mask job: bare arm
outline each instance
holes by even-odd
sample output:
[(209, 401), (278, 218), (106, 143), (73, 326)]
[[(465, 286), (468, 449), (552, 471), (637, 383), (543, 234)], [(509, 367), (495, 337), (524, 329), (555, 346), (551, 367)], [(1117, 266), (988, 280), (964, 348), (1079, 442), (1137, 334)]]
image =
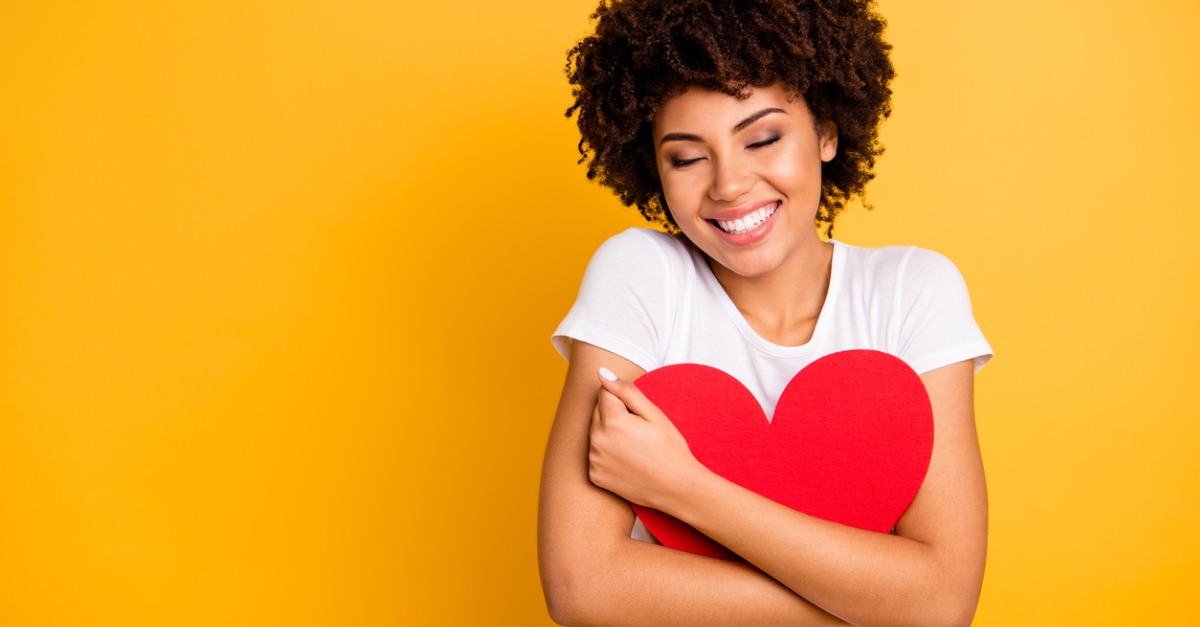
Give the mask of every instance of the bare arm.
[(540, 493), (538, 539), (541, 580), (551, 615), (559, 624), (682, 625), (804, 625), (843, 624), (750, 565), (702, 557), (630, 539), (633, 514), (625, 500), (589, 481), (589, 431), (600, 385), (596, 372), (602, 364), (629, 381), (643, 372), (632, 363), (587, 343), (573, 342), (570, 365), (546, 451)]
[(973, 415), (973, 370), (969, 361), (937, 369), (922, 376), (932, 402), (935, 425), (935, 442), (929, 472), (917, 497), (897, 525), (895, 535), (864, 531), (811, 517), (765, 499), (708, 471), (674, 440), (675, 429), (627, 379), (604, 384), (608, 392), (600, 394), (603, 418), (592, 431), (592, 480), (630, 500), (666, 511), (685, 521), (736, 552), (807, 600), (854, 624), (960, 625), (970, 623), (978, 600), (986, 550), (986, 492)]

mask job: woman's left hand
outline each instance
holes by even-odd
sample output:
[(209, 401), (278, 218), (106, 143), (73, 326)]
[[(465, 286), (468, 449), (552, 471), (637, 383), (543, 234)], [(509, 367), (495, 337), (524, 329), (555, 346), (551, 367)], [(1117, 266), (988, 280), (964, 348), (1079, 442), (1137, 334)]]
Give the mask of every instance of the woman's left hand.
[(596, 485), (612, 492), (631, 502), (668, 512), (673, 495), (684, 489), (693, 473), (705, 470), (692, 454), (684, 438), (669, 419), (630, 381), (600, 376), (601, 385), (590, 429), (589, 452), (589, 478)]

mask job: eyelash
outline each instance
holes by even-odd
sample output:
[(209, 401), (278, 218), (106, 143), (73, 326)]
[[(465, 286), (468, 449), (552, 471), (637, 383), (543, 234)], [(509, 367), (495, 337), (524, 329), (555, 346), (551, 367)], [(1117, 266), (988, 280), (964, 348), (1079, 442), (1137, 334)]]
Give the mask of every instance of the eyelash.
[(779, 135), (774, 135), (764, 140), (750, 144), (747, 147), (751, 149), (755, 149), (765, 147), (770, 145), (778, 141), (782, 137)]
[[(775, 143), (782, 137), (779, 135), (775, 135), (764, 140), (747, 145), (747, 149), (756, 149), (765, 147)], [(686, 167), (703, 159), (701, 158), (695, 158), (691, 159), (676, 159), (671, 162), (672, 167), (679, 168)]]

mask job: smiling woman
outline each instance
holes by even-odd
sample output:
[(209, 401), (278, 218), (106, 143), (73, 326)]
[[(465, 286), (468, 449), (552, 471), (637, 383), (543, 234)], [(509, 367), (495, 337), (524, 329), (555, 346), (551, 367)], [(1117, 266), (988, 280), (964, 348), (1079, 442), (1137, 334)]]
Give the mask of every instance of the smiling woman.
[[(992, 354), (974, 320), (963, 279), (946, 257), (913, 247), (861, 248), (820, 238), (849, 197), (862, 194), (878, 153), (877, 130), (888, 109), (892, 72), (880, 19), (866, 2), (692, 0), (675, 3), (630, 0), (601, 4), (595, 34), (574, 47), (569, 70), (589, 173), (674, 234), (635, 228), (610, 238), (591, 259), (577, 301), (552, 338), (570, 364), (542, 469), (538, 558), (551, 617), (562, 624), (966, 624), (973, 617), (981, 586), (986, 544), (986, 494), (973, 414), (973, 374)], [(745, 385), (770, 416), (793, 376), (824, 356), (867, 348), (897, 356), (919, 375), (929, 397), (937, 437), (921, 489), (890, 535), (847, 526), (784, 507), (720, 476), (698, 462), (672, 422), (631, 381), (661, 366), (692, 363), (719, 368)], [(633, 513), (629, 504), (661, 510), (696, 528), (746, 561), (726, 561), (664, 548)]]
[(884, 22), (865, 1), (839, 0), (825, 3), (783, 2), (748, 2), (736, 6), (703, 2), (675, 2), (665, 6), (654, 2), (602, 2), (593, 17), (597, 19), (596, 34), (579, 42), (569, 53), (568, 77), (574, 88), (575, 103), (567, 112), (576, 114), (582, 137), (580, 148), (588, 162), (588, 177), (612, 188), (627, 205), (635, 205), (649, 221), (674, 224), (665, 204), (656, 173), (648, 166), (654, 163), (653, 125), (662, 105), (691, 85), (740, 97), (747, 87), (783, 86), (790, 95), (799, 96), (817, 120), (833, 123), (838, 130), (839, 151), (822, 169), (821, 200), (818, 221), (828, 229), (848, 199), (863, 192), (882, 148), (878, 141), (879, 122), (890, 114), (891, 82), (895, 73), (889, 57), (890, 47), (882, 38)]
[[(675, 224), (690, 241), (717, 263), (712, 266), (719, 279), (727, 272), (743, 276), (760, 276), (806, 250), (828, 264), (828, 246), (821, 246), (813, 225), (819, 207), (822, 165), (835, 157), (837, 149), (836, 129), (830, 121), (817, 126), (802, 99), (789, 93), (779, 84), (750, 90), (744, 99), (698, 87), (690, 89), (666, 102), (659, 111), (654, 124), (657, 163), (663, 194)], [(774, 238), (767, 237), (776, 229), (782, 231)]]

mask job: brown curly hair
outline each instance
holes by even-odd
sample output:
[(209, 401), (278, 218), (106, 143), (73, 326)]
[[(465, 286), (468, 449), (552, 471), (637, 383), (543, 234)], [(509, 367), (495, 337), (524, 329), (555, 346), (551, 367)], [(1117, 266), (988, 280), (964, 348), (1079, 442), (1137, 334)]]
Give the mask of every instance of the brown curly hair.
[(747, 96), (751, 88), (780, 84), (804, 100), (818, 123), (833, 121), (838, 131), (838, 155), (822, 166), (821, 200), (816, 222), (831, 234), (833, 220), (852, 196), (862, 196), (883, 147), (878, 140), (878, 125), (891, 114), (890, 97), (894, 70), (889, 57), (891, 46), (882, 39), (885, 22), (869, 0), (602, 0), (592, 17), (596, 22), (596, 33), (578, 42), (568, 53), (566, 71), (575, 101), (565, 115), (578, 114), (580, 163), (587, 162), (587, 177), (613, 189), (625, 205), (635, 205), (646, 219), (676, 231), (658, 177), (651, 131), (656, 112), (665, 101), (694, 85), (740, 97)]

